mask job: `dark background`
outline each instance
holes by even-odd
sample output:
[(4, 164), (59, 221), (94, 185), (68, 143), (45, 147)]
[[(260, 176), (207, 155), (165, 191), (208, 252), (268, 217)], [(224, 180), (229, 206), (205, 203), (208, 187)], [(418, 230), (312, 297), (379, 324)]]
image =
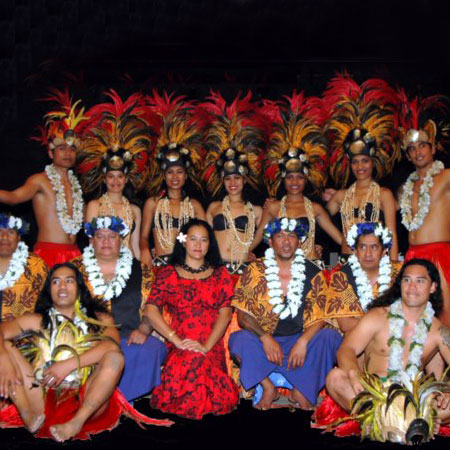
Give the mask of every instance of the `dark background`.
[[(0, 188), (12, 189), (22, 184), (27, 176), (42, 169), (48, 162), (44, 148), (30, 139), (49, 105), (36, 100), (44, 96), (48, 88), (69, 86), (74, 99), (82, 98), (87, 108), (104, 99), (103, 92), (112, 87), (124, 96), (138, 90), (148, 92), (155, 87), (197, 98), (206, 96), (210, 88), (218, 89), (230, 100), (241, 90), (252, 89), (255, 98), (277, 99), (295, 89), (303, 90), (309, 95), (319, 95), (335, 72), (345, 69), (359, 82), (374, 76), (383, 77), (393, 84), (405, 87), (410, 93), (425, 96), (438, 93), (450, 94), (449, 17), (445, 1), (419, 0), (401, 1), (375, 0), (121, 0), (0, 0), (0, 9)], [(301, 445), (313, 440), (315, 447), (359, 446), (357, 438), (349, 441), (326, 437), (308, 427), (309, 414), (303, 413), (290, 414), (286, 411), (255, 412), (246, 406), (226, 418), (210, 418), (200, 422), (180, 421), (170, 430), (151, 429), (148, 433), (141, 432), (131, 423), (96, 439), (96, 448), (105, 448), (115, 442), (125, 447), (129, 445), (162, 448), (205, 446), (214, 447), (223, 440), (231, 447), (260, 447)], [(0, 431), (0, 448), (35, 448), (42, 444), (28, 437), (25, 431)], [(383, 183), (395, 189), (413, 168), (404, 162)], [(30, 203), (11, 209), (32, 220)], [(364, 444), (370, 447), (387, 448), (376, 444)], [(433, 447), (444, 444), (441, 438)], [(405, 234), (400, 229), (401, 241)]]

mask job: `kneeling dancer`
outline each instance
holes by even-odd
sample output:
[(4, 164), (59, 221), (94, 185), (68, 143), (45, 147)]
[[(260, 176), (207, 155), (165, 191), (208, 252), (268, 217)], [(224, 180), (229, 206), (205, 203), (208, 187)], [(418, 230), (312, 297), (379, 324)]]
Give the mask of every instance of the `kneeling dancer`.
[(238, 311), (238, 322), (244, 330), (231, 334), (229, 343), (231, 354), (240, 361), (240, 380), (246, 391), (261, 382), (263, 389), (263, 395), (256, 407), (267, 410), (277, 398), (277, 391), (268, 376), (273, 372), (279, 372), (293, 387), (290, 400), (293, 404), (304, 409), (309, 409), (314, 405), (320, 388), (324, 386), (326, 376), (333, 366), (337, 349), (342, 339), (336, 330), (324, 329), (323, 312), (326, 300), (326, 282), (322, 272), (315, 264), (306, 259), (298, 244), (306, 235), (303, 223), (297, 219), (277, 218), (266, 224), (265, 237), (270, 246), (264, 257), (253, 262), (247, 268), (236, 286), (232, 304)]
[[(114, 428), (123, 413), (138, 421), (160, 425), (171, 425), (170, 421), (149, 419), (135, 411), (115, 388), (122, 372), (124, 359), (118, 345), (119, 337), (112, 318), (105, 307), (92, 299), (78, 270), (69, 262), (52, 267), (36, 306), (35, 312), (0, 324), (0, 396), (11, 399), (13, 403), (0, 411), (0, 422), (3, 427), (24, 426), (39, 437), (52, 437), (56, 440), (62, 442), (72, 438), (87, 439), (89, 435)], [(13, 343), (21, 342), (21, 352)]]
[[(424, 442), (431, 438), (439, 423), (447, 424), (450, 420), (449, 396), (450, 386), (446, 383), (432, 383), (433, 378), (424, 378), (420, 373), (437, 351), (450, 364), (450, 330), (437, 319), (443, 305), (439, 274), (432, 262), (420, 259), (412, 259), (405, 264), (392, 288), (384, 295), (372, 303), (370, 310), (347, 335), (338, 352), (338, 367), (331, 372), (327, 379), (327, 389), (332, 398), (346, 411), (354, 410), (355, 417), (360, 424), (363, 437), (368, 437), (374, 440), (400, 442), (410, 444)], [(367, 369), (362, 373), (356, 357), (364, 353)], [(361, 410), (359, 399), (364, 403), (364, 411)]]

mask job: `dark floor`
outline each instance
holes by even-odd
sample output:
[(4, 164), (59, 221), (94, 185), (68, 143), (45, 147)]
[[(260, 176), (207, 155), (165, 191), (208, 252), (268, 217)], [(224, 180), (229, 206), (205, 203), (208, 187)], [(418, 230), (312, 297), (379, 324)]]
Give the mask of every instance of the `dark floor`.
[[(127, 418), (112, 432), (105, 432), (92, 438), (92, 441), (78, 441), (61, 444), (48, 440), (36, 439), (23, 429), (0, 430), (0, 449), (14, 450), (19, 449), (55, 449), (60, 447), (66, 449), (93, 449), (154, 450), (175, 449), (179, 450), (208, 448), (212, 450), (217, 448), (240, 449), (247, 448), (252, 450), (269, 448), (279, 450), (315, 448), (340, 449), (399, 449), (399, 445), (374, 443), (366, 441), (361, 443), (359, 438), (337, 438), (330, 434), (323, 434), (318, 430), (311, 429), (309, 425), (311, 413), (300, 411), (291, 412), (287, 409), (280, 409), (263, 412), (253, 409), (249, 401), (242, 401), (238, 409), (227, 415), (219, 417), (209, 416), (200, 421), (196, 421), (170, 416), (151, 410), (145, 398), (136, 403), (136, 408), (154, 418), (168, 417), (176, 422), (169, 428), (164, 427), (148, 426), (144, 430)], [(450, 440), (438, 437), (430, 443), (422, 446), (423, 449), (438, 449), (448, 445)]]

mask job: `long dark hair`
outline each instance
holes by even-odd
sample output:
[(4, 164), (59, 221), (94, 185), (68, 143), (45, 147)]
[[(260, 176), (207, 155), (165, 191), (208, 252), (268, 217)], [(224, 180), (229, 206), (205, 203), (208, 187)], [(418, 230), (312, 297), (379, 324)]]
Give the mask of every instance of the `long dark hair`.
[(405, 271), (409, 266), (416, 265), (422, 266), (426, 269), (431, 281), (436, 283), (436, 289), (434, 293), (430, 294), (429, 300), (435, 312), (435, 316), (439, 316), (443, 308), (443, 302), (441, 285), (439, 272), (433, 263), (424, 259), (415, 258), (410, 260), (403, 265), (393, 285), (383, 295), (372, 301), (368, 306), (368, 310), (377, 307), (384, 307), (389, 306), (401, 297), (401, 282)]
[[(186, 234), (191, 227), (196, 226), (201, 226), (206, 229), (209, 237), (209, 246), (207, 254), (205, 256), (205, 262), (209, 264), (211, 267), (216, 268), (222, 264), (218, 246), (213, 230), (207, 222), (203, 220), (194, 218), (189, 220), (186, 224), (181, 227), (180, 233)], [(172, 253), (169, 259), (169, 264), (176, 265), (180, 265), (185, 263), (186, 251), (185, 247), (177, 239)]]
[[(91, 318), (98, 320), (96, 313), (110, 314), (105, 305), (92, 298), (88, 288), (85, 283), (83, 276), (79, 270), (72, 263), (67, 262), (65, 263), (57, 264), (50, 269), (42, 290), (35, 306), (35, 313), (42, 315), (42, 324), (44, 329), (48, 327), (50, 323), (49, 311), (53, 304), (51, 296), (51, 282), (55, 271), (63, 267), (69, 268), (74, 271), (80, 299), (81, 306), (86, 309), (86, 315)], [(89, 324), (89, 327), (94, 331), (99, 331), (99, 326)]]

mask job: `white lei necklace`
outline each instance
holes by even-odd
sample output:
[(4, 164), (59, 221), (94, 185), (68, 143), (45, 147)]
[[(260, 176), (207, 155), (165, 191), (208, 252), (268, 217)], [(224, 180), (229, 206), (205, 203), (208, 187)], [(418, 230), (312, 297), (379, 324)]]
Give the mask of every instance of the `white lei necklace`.
[(268, 248), (265, 253), (264, 263), (268, 289), (268, 294), (270, 298), (269, 303), (274, 306), (273, 312), (280, 315), (280, 319), (286, 319), (290, 314), (293, 318), (297, 316), (299, 309), (302, 304), (302, 297), (304, 286), (304, 282), (306, 278), (305, 273), (305, 256), (301, 249), (296, 250), (294, 259), (291, 266), (291, 279), (288, 285), (288, 290), (285, 304), (282, 298), (283, 293), (279, 276), (279, 267), (275, 258), (275, 254), (272, 248)]
[(96, 259), (92, 245), (90, 245), (84, 249), (82, 258), (88, 277), (90, 283), (93, 289), (94, 294), (101, 297), (107, 301), (119, 296), (126, 285), (131, 273), (133, 256), (131, 252), (126, 246), (122, 245), (120, 252), (119, 258), (116, 264), (114, 278), (106, 285), (103, 275)]
[[(373, 289), (369, 279), (366, 273), (362, 268), (355, 254), (348, 257), (348, 261), (355, 279), (357, 291), (357, 295), (363, 311), (366, 312), (369, 304), (373, 299)], [(379, 274), (377, 280), (378, 286), (379, 284), (378, 295), (385, 291), (390, 287), (391, 279), (391, 271), (392, 269), (389, 257), (388, 255), (384, 255), (381, 259), (379, 265)]]
[(81, 228), (83, 220), (83, 200), (81, 187), (77, 179), (72, 170), (68, 170), (68, 178), (71, 185), (73, 204), (73, 212), (72, 217), (69, 216), (67, 202), (64, 187), (61, 182), (61, 177), (55, 168), (53, 164), (45, 166), (45, 172), (51, 183), (56, 197), (56, 210), (59, 221), (64, 231), (70, 235), (76, 235)]
[(414, 328), (414, 334), (411, 341), (407, 364), (404, 371), (402, 359), (405, 342), (402, 338), (403, 330), (407, 322), (404, 316), (401, 299), (398, 299), (391, 305), (387, 316), (389, 320), (389, 338), (388, 342), (389, 350), (389, 360), (387, 373), (387, 377), (392, 381), (403, 381), (402, 372), (404, 372), (410, 380), (414, 380), (420, 370), (423, 349), (434, 315), (434, 311), (430, 302), (427, 303), (426, 307)]
[(418, 210), (413, 219), (412, 214), (412, 194), (415, 182), (419, 180), (419, 176), (416, 170), (408, 178), (404, 185), (400, 201), (400, 205), (403, 225), (407, 228), (408, 231), (413, 231), (419, 229), (423, 224), (425, 218), (429, 211), (430, 201), (430, 191), (433, 186), (433, 177), (442, 171), (445, 167), (441, 161), (436, 160), (428, 170), (420, 187), (419, 191)]
[(27, 260), (29, 253), (27, 245), (23, 242), (19, 242), (17, 247), (12, 256), (10, 262), (6, 271), (4, 275), (0, 275), (0, 291), (12, 287), (15, 283), (21, 276), (24, 273)]

